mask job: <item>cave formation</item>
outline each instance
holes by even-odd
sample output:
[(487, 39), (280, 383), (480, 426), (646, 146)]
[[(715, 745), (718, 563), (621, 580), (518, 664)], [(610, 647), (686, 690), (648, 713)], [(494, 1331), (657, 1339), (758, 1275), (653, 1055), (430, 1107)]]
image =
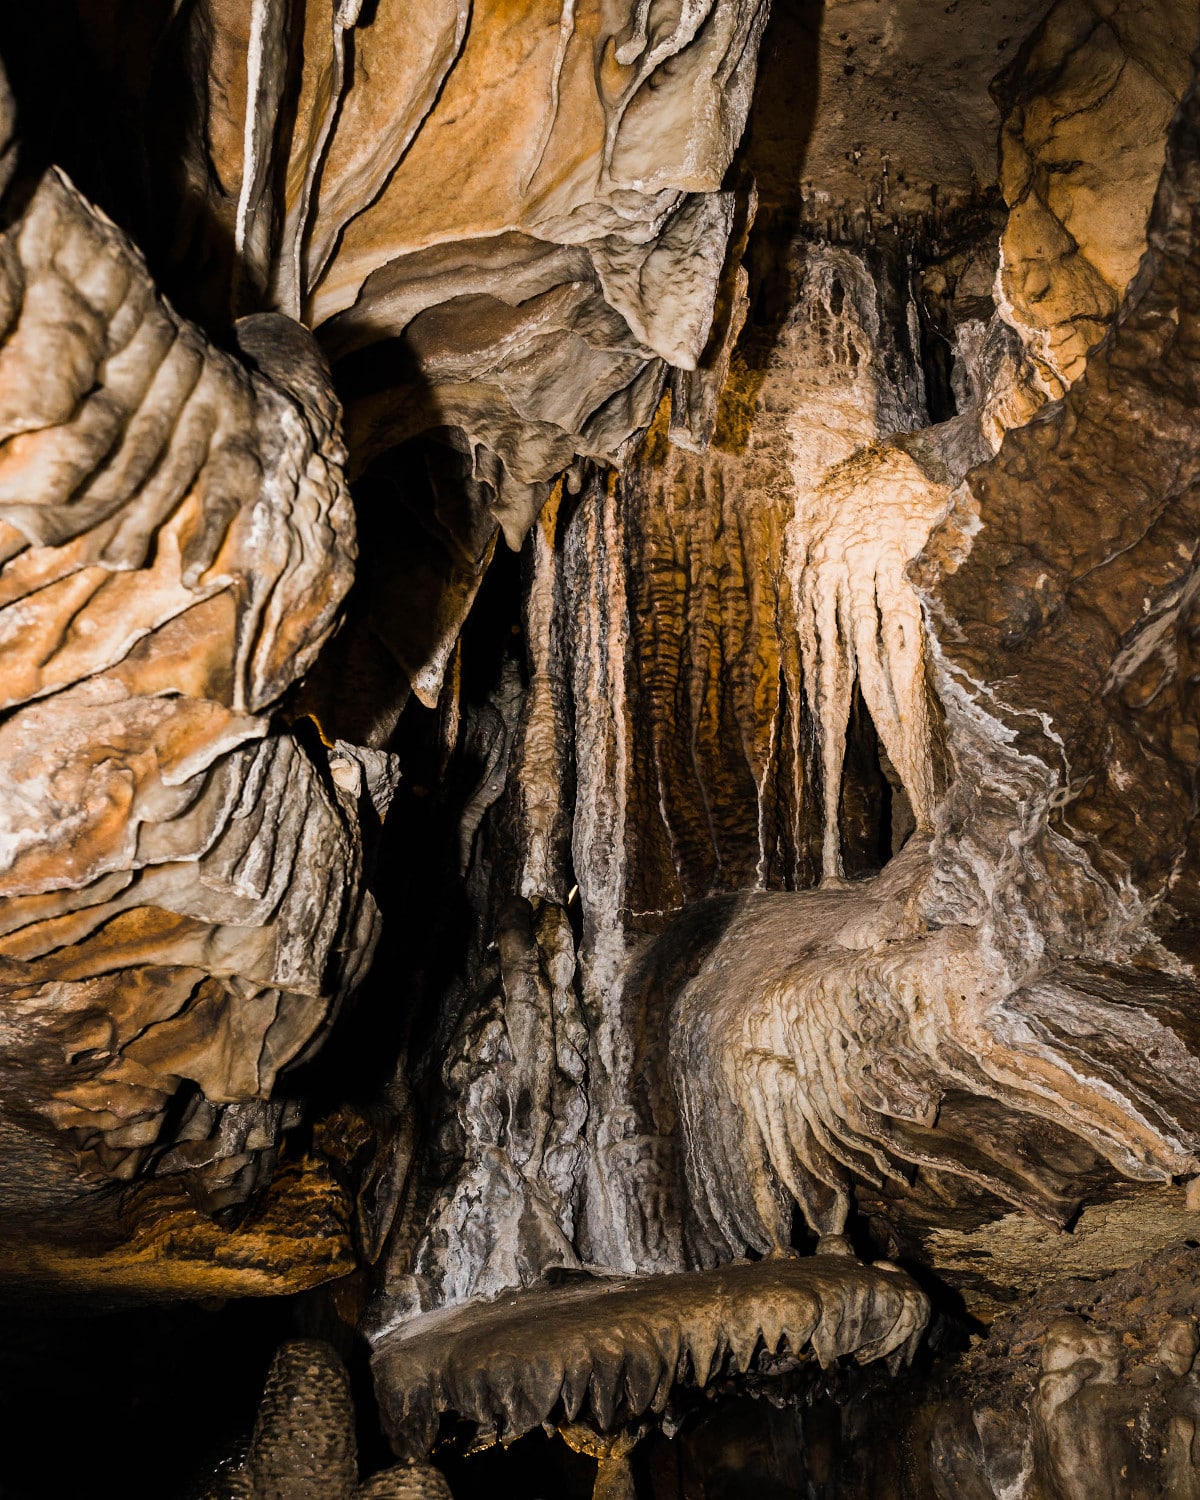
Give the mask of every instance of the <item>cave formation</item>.
[(1188, 0), (53, 0), (0, 13), (0, 1257), (5, 1499), (350, 1500), (356, 1496), (635, 1500), (1090, 1500), (1200, 1496), (1200, 10)]

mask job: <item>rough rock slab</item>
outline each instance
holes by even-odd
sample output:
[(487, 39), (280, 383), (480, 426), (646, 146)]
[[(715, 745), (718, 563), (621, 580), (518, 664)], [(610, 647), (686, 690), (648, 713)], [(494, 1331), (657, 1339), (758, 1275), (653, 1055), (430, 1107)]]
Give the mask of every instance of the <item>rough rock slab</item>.
[(868, 1268), (850, 1260), (824, 1255), (803, 1260), (785, 1259), (730, 1265), (706, 1272), (627, 1279), (589, 1278), (558, 1286), (543, 1284), (487, 1303), (473, 1302), (426, 1314), (378, 1338), (373, 1359), (376, 1388), (388, 1434), (398, 1452), (427, 1453), (436, 1438), (440, 1414), (451, 1413), (477, 1426), (479, 1442), (511, 1440), (547, 1421), (586, 1422), (602, 1432), (663, 1411), (675, 1385), (703, 1386), (725, 1369), (741, 1373), (815, 1359), (823, 1368), (846, 1356), (861, 1362), (911, 1359), (928, 1318), (929, 1302), (910, 1277), (886, 1262)]

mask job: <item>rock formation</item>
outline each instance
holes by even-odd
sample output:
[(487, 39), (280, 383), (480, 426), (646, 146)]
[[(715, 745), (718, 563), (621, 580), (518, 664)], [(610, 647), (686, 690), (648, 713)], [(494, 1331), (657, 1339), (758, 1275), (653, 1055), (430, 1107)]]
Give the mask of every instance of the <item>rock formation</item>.
[[(192, 1314), (221, 1320), (228, 1395), (186, 1456), (166, 1439), (145, 1493), (273, 1500), (519, 1492), (667, 1500), (730, 1495), (1059, 1497), (1200, 1495), (1195, 1366), (1200, 1147), (1195, 586), (1200, 458), (1200, 15), (1191, 0), (855, 0), (253, 1), (54, 0), (0, 21), (0, 1254), (5, 1285), (55, 1318), (129, 1318), (161, 1302), (164, 1349)], [(18, 1496), (86, 1488), (67, 1457), (15, 1457), (0, 1486)], [(20, 1323), (6, 1398), (16, 1411), (57, 1366), (42, 1333)], [(121, 1418), (165, 1398), (149, 1387), (113, 1398)], [(238, 1298), (292, 1291), (270, 1314)], [(246, 1403), (275, 1344), (256, 1416)]]
[[(240, 361), (216, 349), (157, 295), (137, 250), (56, 171), (49, 172), (4, 242), (3, 445), (3, 764), (3, 951), (7, 1060), (4, 1113), (17, 1133), (39, 1122), (72, 1142), (93, 1182), (181, 1172), (210, 1210), (244, 1200), (269, 1170), (287, 1105), (274, 1095), (276, 1076), (317, 1038), (372, 949), (375, 904), (362, 888), (356, 793), (339, 784), (336, 755), (322, 769), (295, 736), (272, 729), (271, 711), (329, 638), (352, 573), (355, 548), (337, 406), (321, 354), (298, 325), (266, 313), (238, 323)], [(31, 1171), (15, 1178), (5, 1206), (10, 1218), (52, 1205), (64, 1187)]]
[(402, 1327), (378, 1340), (375, 1364), (387, 1425), (399, 1450), (425, 1457), (438, 1437), (438, 1419), (447, 1411), (474, 1425), (476, 1444), (510, 1440), (557, 1418), (569, 1425), (583, 1420), (602, 1434), (663, 1415), (677, 1386), (704, 1386), (726, 1372), (768, 1378), (778, 1370), (815, 1357), (824, 1368), (849, 1355), (861, 1363), (887, 1358), (895, 1366), (912, 1357), (928, 1317), (928, 1299), (898, 1268), (883, 1263), (870, 1269), (829, 1254), (804, 1261), (781, 1260), (674, 1276), (607, 1280), (580, 1279), (482, 1303), (472, 1302)]
[(440, 1473), (428, 1465), (410, 1464), (392, 1466), (359, 1483), (353, 1408), (347, 1371), (335, 1349), (320, 1340), (293, 1340), (279, 1347), (269, 1370), (254, 1426), (244, 1459), (230, 1461), (207, 1491), (206, 1500), (317, 1500), (443, 1500), (450, 1493)]
[[(1163, 142), (1175, 104), (1188, 81), (1190, 52), (1195, 42), (1195, 17), (1191, 6), (1056, 5), (1015, 64), (995, 81), (1004, 113), (1001, 141), (1001, 186), (1010, 211), (1001, 240), (1000, 307), (1022, 334), (1048, 390), (1057, 395), (1083, 372), (1091, 349), (1102, 340), (1145, 250), (1145, 228), (1163, 158)], [(1089, 143), (1104, 140), (1105, 152), (1097, 153)]]

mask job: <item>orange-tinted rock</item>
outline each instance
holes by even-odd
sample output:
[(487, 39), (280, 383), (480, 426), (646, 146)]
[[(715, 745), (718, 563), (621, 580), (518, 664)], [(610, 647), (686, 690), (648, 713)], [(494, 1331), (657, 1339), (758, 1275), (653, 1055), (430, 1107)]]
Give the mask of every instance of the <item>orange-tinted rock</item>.
[(4, 317), (0, 361), (0, 700), (8, 710), (0, 734), (7, 797), (0, 815), (0, 962), (9, 1030), (3, 1108), (69, 1134), (98, 1178), (128, 1179), (150, 1167), (184, 1173), (213, 1207), (245, 1198), (272, 1163), (284, 1106), (270, 1102), (278, 1072), (313, 1043), (371, 947), (374, 907), (361, 891), (357, 810), (293, 737), (273, 732), (268, 715), (327, 640), (351, 577), (355, 546), (336, 406), (320, 355), (305, 332), (281, 318), (257, 317), (239, 324), (242, 361), (216, 350), (159, 297), (136, 250), (57, 173), (48, 174), (0, 249)]

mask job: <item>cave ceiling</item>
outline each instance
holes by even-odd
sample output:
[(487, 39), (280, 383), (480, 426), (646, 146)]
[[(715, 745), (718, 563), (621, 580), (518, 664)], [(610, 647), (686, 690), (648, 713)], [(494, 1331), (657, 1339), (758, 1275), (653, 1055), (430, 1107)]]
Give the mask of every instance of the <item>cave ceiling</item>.
[(763, 1493), (764, 1473), (814, 1496), (1200, 1496), (1200, 1267), (1200, 834), (1197, 829), (1200, 482), (1200, 13), (1187, 0), (54, 0), (0, 15), (0, 1264), (17, 1384), (48, 1355), (21, 1317), (167, 1317), (279, 1305), (282, 1343), (241, 1447), (187, 1453), (145, 1493), (270, 1500), (483, 1493), (504, 1456), (555, 1452), (552, 1488), (622, 1500)]

